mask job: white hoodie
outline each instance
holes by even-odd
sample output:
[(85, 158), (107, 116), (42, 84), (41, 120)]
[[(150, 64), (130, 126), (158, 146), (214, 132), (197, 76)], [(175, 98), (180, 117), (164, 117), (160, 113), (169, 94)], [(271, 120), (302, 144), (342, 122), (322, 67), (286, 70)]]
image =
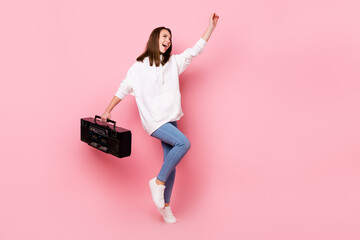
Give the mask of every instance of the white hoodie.
[(136, 61), (129, 69), (126, 76), (122, 81), (115, 95), (120, 99), (124, 99), (129, 93), (135, 96), (142, 124), (146, 132), (150, 135), (161, 126), (166, 123), (179, 120), (184, 115), (181, 106), (181, 95), (179, 89), (179, 76), (188, 66), (191, 62), (193, 58), (201, 53), (207, 42), (201, 37), (192, 48), (188, 48), (183, 53), (171, 55), (168, 62), (163, 66), (156, 67), (154, 62), (150, 67), (148, 56), (142, 62)]

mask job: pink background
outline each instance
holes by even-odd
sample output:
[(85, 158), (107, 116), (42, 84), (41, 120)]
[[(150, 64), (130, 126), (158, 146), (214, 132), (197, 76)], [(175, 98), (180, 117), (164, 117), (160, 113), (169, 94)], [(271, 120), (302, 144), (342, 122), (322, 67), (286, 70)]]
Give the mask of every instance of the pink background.
[[(88, 239), (196, 239), (203, 237), (210, 239), (360, 239), (360, 162), (360, 108), (360, 31), (359, 2), (355, 1), (296, 1), (274, 0), (237, 1), (233, 0), (209, 1), (122, 1), (59, 1), (1, 1), (0, 8), (0, 45), (1, 111), (2, 125), (0, 179), (0, 240), (34, 239), (39, 240)], [(185, 115), (179, 122), (179, 127), (190, 139), (193, 146), (178, 167), (171, 205), (178, 222), (173, 225), (165, 224), (153, 204), (147, 182), (159, 172), (162, 162), (162, 149), (158, 140), (149, 137), (142, 128), (134, 97), (130, 95), (113, 110), (112, 119), (133, 133), (132, 157), (120, 159), (94, 149), (80, 141), (80, 118), (101, 115), (112, 98), (127, 70), (141, 53), (152, 30), (159, 26), (169, 27), (173, 33), (173, 53), (179, 53), (195, 44), (208, 25), (209, 15), (214, 11), (220, 16), (219, 23), (203, 52), (181, 76), (182, 105)]]

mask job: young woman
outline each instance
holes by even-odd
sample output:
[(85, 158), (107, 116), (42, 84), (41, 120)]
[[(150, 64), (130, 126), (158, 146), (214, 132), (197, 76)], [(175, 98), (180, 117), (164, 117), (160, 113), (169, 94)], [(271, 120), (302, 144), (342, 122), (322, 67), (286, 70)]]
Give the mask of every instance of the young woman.
[(217, 24), (219, 16), (212, 12), (209, 22), (209, 25), (202, 37), (196, 43), (192, 48), (188, 48), (182, 54), (171, 54), (172, 46), (172, 35), (170, 29), (163, 27), (159, 27), (153, 30), (147, 43), (145, 51), (136, 59), (137, 61), (131, 66), (110, 103), (101, 117), (101, 121), (105, 122), (111, 117), (110, 113), (115, 106), (130, 93), (135, 97), (143, 127), (149, 135), (160, 140), (164, 151), (164, 162), (158, 175), (149, 181), (149, 185), (153, 200), (159, 211), (167, 223), (175, 223), (176, 219), (171, 211), (170, 205), (170, 199), (175, 177), (176, 167), (190, 148), (190, 143), (188, 139), (177, 127), (177, 122), (183, 115), (181, 107), (181, 97), (179, 89), (179, 76), (188, 66), (194, 57), (201, 53)]

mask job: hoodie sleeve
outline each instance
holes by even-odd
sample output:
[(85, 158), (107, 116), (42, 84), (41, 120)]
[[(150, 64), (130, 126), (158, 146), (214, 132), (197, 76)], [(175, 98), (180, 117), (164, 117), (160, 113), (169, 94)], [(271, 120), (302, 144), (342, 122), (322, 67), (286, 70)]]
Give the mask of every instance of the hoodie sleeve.
[(188, 67), (192, 60), (192, 58), (200, 54), (204, 48), (207, 42), (202, 38), (200, 38), (192, 48), (190, 48), (186, 49), (183, 53), (179, 54), (174, 54), (175, 60), (176, 60), (178, 69), (179, 75)]
[(133, 92), (132, 86), (131, 82), (132, 82), (131, 80), (133, 76), (132, 71), (133, 71), (132, 66), (128, 71), (126, 77), (122, 80), (118, 89), (114, 96), (116, 96), (122, 100), (130, 93), (132, 94)]

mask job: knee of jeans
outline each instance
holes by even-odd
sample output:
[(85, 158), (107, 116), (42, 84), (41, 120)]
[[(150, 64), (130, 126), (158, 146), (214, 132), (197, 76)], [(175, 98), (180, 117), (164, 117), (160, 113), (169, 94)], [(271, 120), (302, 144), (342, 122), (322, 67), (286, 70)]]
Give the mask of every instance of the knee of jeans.
[(185, 139), (187, 140), (183, 142), (183, 146), (186, 151), (188, 151), (190, 149), (191, 145), (190, 141), (187, 139)]
[(186, 138), (184, 139), (183, 140), (176, 143), (175, 145), (183, 149), (187, 152), (190, 148), (191, 146), (190, 141)]

